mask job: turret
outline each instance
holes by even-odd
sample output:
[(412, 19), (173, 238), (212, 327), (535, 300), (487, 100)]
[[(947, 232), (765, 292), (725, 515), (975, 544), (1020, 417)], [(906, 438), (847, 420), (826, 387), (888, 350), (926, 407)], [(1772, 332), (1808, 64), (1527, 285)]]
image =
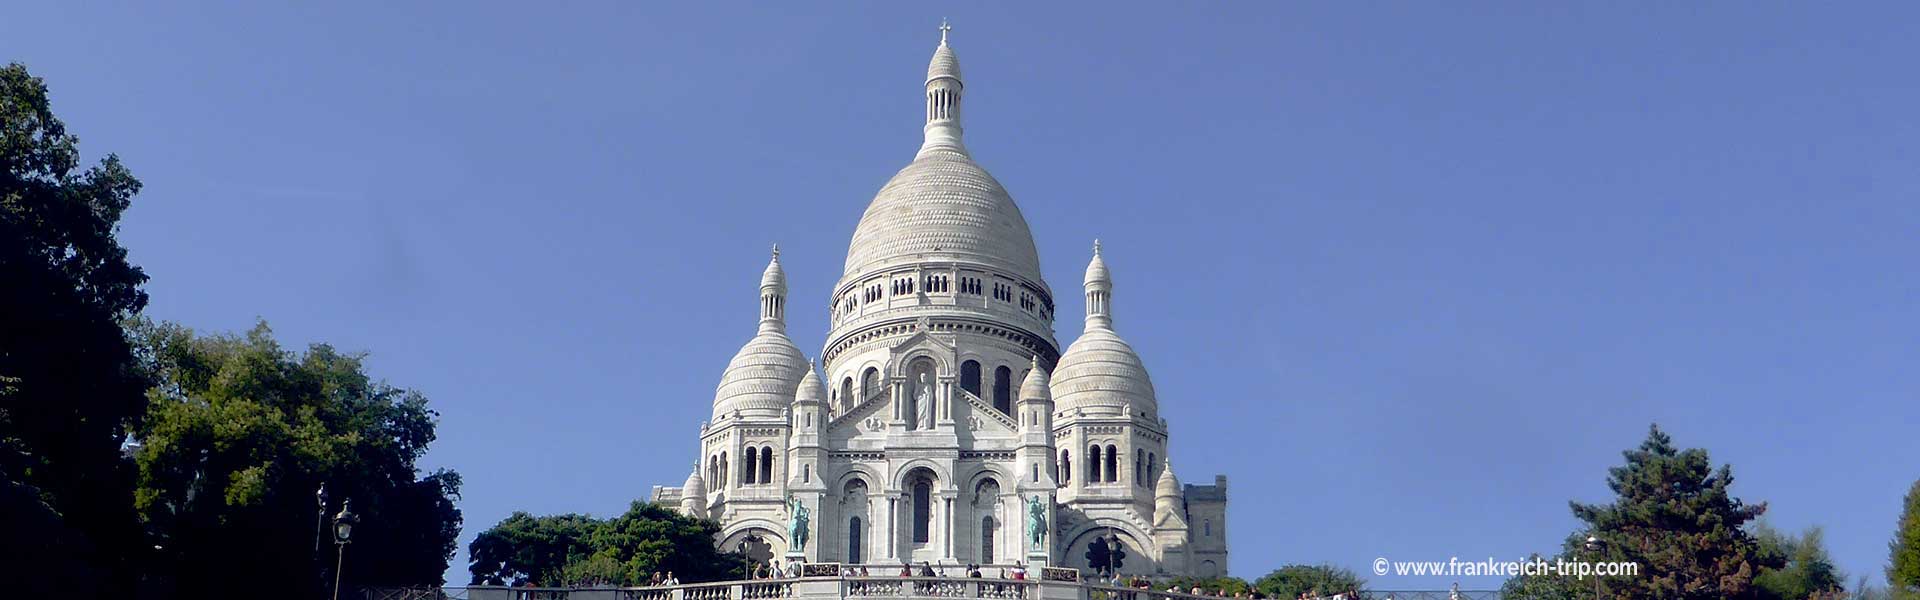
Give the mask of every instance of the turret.
[(816, 448), (820, 447), (821, 431), (826, 419), (826, 390), (813, 362), (809, 360), (807, 370), (800, 381), (791, 410), (791, 420), (789, 424), (793, 433), (793, 448)]
[(1182, 491), (1169, 461), (1162, 471), (1155, 486), (1155, 507), (1153, 521), (1156, 529), (1177, 529), (1184, 530), (1188, 526), (1184, 515)]
[(961, 114), (963, 84), (957, 56), (947, 42), (951, 27), (943, 21), (941, 28), (941, 41), (929, 65), (925, 84), (926, 100), (926, 123), (924, 127), (925, 140), (922, 149), (923, 153), (935, 148), (945, 148), (965, 153), (962, 137)]
[(707, 519), (707, 493), (705, 481), (701, 473), (701, 466), (699, 462), (695, 462), (691, 473), (682, 486), (680, 505), (681, 512), (686, 515), (698, 519)]
[(1030, 357), (1030, 369), (1019, 389), (1019, 400), (1014, 414), (1019, 420), (1019, 432), (1021, 440), (1021, 457), (1027, 471), (1022, 478), (1022, 489), (1044, 490), (1049, 491), (1057, 487), (1058, 476), (1052, 441), (1052, 419), (1053, 405), (1049, 383), (1049, 374), (1040, 363), (1037, 354)]
[(763, 274), (760, 286), (760, 329), (764, 332), (785, 332), (784, 312), (787, 290), (786, 277), (779, 261), (779, 248), (774, 244), (770, 262)]

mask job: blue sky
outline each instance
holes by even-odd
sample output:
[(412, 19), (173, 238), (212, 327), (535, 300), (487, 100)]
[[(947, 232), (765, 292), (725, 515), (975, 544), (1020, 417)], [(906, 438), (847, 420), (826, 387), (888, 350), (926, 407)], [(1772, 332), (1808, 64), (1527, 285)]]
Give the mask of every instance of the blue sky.
[[(804, 352), (818, 353), (831, 286), (862, 208), (920, 141), (920, 79), (945, 15), (968, 79), (967, 144), (1023, 207), (1062, 309), (1056, 334), (1064, 343), (1079, 334), (1078, 279), (1097, 236), (1116, 278), (1116, 327), (1144, 356), (1173, 429), (1171, 460), (1188, 483), (1231, 475), (1233, 573), (1251, 578), (1287, 562), (1328, 562), (1366, 573), (1372, 560), (1508, 559), (1553, 549), (1575, 525), (1567, 500), (1605, 501), (1604, 472), (1655, 423), (1734, 467), (1738, 496), (1771, 503), (1770, 522), (1786, 530), (1819, 524), (1843, 569), (1880, 579), (1901, 496), (1920, 473), (1920, 273), (1920, 176), (1915, 149), (1920, 16), (1911, 4), (1242, 3), (1058, 4), (373, 3), (35, 4), (10, 5), (2, 54), (48, 80), (59, 113), (92, 157), (116, 151), (146, 184), (121, 234), (152, 279), (150, 315), (209, 330), (241, 330), (262, 316), (292, 345), (321, 340), (369, 353), (375, 374), (426, 393), (444, 417), (428, 463), (464, 473), (466, 540), (514, 510), (610, 514), (687, 474), (721, 368), (754, 330), (757, 278), (775, 241), (792, 281), (791, 331)], [(1445, 587), (1449, 578), (1371, 577), (1376, 588)]]

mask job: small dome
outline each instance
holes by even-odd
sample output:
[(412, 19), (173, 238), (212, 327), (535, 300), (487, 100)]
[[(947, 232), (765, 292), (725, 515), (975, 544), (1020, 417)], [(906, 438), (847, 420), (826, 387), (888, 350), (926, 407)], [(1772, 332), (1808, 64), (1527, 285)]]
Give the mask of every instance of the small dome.
[(1182, 514), (1183, 494), (1169, 461), (1162, 470), (1155, 487), (1155, 507), (1154, 524), (1156, 528), (1175, 529), (1183, 529), (1188, 526)]
[(1142, 362), (1132, 348), (1109, 328), (1097, 327), (1089, 329), (1070, 345), (1059, 361), (1051, 377), (1052, 397), (1059, 410), (1072, 413), (1083, 410), (1092, 416), (1124, 416), (1139, 412), (1157, 413), (1157, 401), (1152, 383)]
[(764, 272), (760, 285), (762, 289), (770, 287), (782, 292), (786, 291), (786, 279), (784, 271), (779, 261), (779, 251), (777, 245), (772, 249), (772, 257)]
[(1031, 364), (1030, 370), (1020, 388), (1019, 396), (1022, 400), (1031, 399), (1047, 400), (1051, 398), (1048, 373), (1039, 365), (1037, 355)]
[(799, 383), (808, 368), (806, 359), (788, 337), (781, 331), (763, 329), (735, 355), (723, 375), (717, 389), (713, 407), (713, 419), (718, 420), (737, 410), (744, 416), (778, 418), (793, 400)]
[(927, 82), (942, 78), (951, 78), (957, 82), (961, 80), (961, 74), (960, 65), (957, 56), (943, 38), (942, 43), (937, 48), (930, 62), (927, 73)]
[(682, 487), (682, 498), (701, 498), (703, 502), (706, 492), (706, 487), (704, 478), (702, 477), (700, 465), (696, 463), (692, 472), (686, 480)]
[(1088, 287), (1099, 285), (1111, 287), (1112, 281), (1110, 273), (1100, 253), (1100, 244), (1096, 239), (1094, 249), (1094, 255), (1085, 272), (1083, 284)]
[(1182, 495), (1180, 486), (1169, 461), (1167, 462), (1156, 483), (1156, 499), (1165, 498), (1172, 498), (1177, 499)]
[(809, 402), (819, 404), (825, 404), (826, 394), (824, 385), (813, 363), (809, 361), (806, 366), (806, 371), (799, 383), (794, 402), (797, 404)]

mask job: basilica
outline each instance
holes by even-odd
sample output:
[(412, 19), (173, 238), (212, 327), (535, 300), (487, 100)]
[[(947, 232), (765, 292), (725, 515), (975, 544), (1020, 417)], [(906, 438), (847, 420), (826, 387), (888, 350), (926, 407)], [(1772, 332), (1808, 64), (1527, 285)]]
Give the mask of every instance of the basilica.
[(1144, 363), (1116, 329), (1114, 280), (1096, 242), (1083, 279), (1085, 332), (1062, 352), (1052, 333), (1057, 308), (1026, 221), (1006, 189), (971, 158), (961, 136), (965, 83), (945, 26), (926, 73), (924, 142), (910, 162), (879, 189), (857, 225), (829, 305), (829, 328), (816, 365), (786, 335), (787, 284), (777, 248), (759, 282), (758, 331), (736, 354), (721, 376), (709, 419), (698, 431), (698, 461), (681, 487), (654, 487), (654, 500), (720, 524), (719, 546), (756, 556), (884, 566), (917, 563), (1102, 567), (1119, 558), (1118, 572), (1158, 576), (1226, 574), (1226, 477), (1217, 475), (1211, 485), (1180, 485), (1168, 456), (1169, 429)]

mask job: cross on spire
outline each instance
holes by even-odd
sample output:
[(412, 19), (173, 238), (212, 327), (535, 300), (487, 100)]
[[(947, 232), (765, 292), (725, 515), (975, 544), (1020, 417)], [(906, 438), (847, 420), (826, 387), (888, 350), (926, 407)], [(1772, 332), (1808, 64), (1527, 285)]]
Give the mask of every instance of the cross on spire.
[(941, 26), (939, 28), (941, 32), (941, 44), (946, 46), (948, 39), (948, 35), (951, 29), (952, 29), (946, 18), (943, 17)]
[(1095, 256), (1100, 256), (1101, 250), (1101, 242), (1096, 238), (1093, 245), (1093, 252)]
[(777, 243), (773, 243), (771, 253), (773, 259), (777, 260), (779, 256), (780, 252)]

